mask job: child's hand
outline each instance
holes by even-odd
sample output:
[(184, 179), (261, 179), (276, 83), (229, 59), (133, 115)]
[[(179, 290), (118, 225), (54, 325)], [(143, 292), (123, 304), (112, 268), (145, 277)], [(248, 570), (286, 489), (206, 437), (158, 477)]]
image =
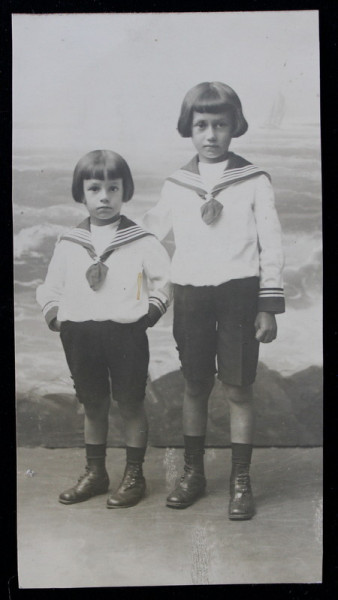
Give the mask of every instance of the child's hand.
[(61, 328), (61, 323), (57, 318), (55, 321), (55, 325), (56, 331), (60, 332)]
[(269, 343), (273, 341), (277, 336), (277, 325), (275, 315), (271, 313), (263, 312), (258, 312), (255, 322), (256, 335), (255, 336), (257, 341), (264, 343)]
[(60, 332), (61, 326), (61, 322), (56, 318), (55, 318), (50, 322), (49, 327), (52, 331)]

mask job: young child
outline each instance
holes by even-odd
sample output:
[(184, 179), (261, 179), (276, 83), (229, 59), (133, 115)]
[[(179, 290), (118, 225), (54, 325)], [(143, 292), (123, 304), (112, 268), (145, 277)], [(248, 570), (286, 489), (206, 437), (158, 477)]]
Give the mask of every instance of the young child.
[(185, 456), (184, 474), (174, 491), (167, 497), (167, 507), (186, 508), (204, 493), (206, 483), (203, 462), (209, 397), (214, 384), (215, 360), (217, 356), (217, 372), (230, 408), (232, 463), (230, 486), (229, 518), (236, 520), (250, 519), (255, 511), (249, 476), (254, 430), (254, 416), (251, 385), (255, 379), (258, 357), (259, 342), (268, 343), (276, 338), (277, 330), (275, 314), (285, 312), (281, 273), (283, 265), (280, 227), (274, 204), (274, 197), (269, 174), (228, 150), (231, 140), (244, 134), (248, 126), (237, 94), (227, 85), (217, 82), (195, 85), (184, 97), (177, 128), (182, 137), (190, 137), (198, 153), (192, 160), (166, 180), (159, 203), (145, 215), (144, 226), (162, 240), (173, 227), (176, 248), (171, 269), (174, 286), (174, 333), (185, 379), (183, 410), (183, 425)]
[(126, 161), (117, 153), (107, 150), (97, 150), (87, 153), (76, 165), (73, 176), (72, 193), (74, 201), (84, 203), (90, 216), (61, 237), (56, 246), (45, 281), (37, 290), (37, 298), (50, 329), (59, 332), (78, 399), (84, 406), (85, 415), (84, 432), (87, 464), (85, 472), (74, 486), (60, 494), (59, 501), (64, 504), (78, 503), (108, 490), (109, 480), (105, 465), (110, 393), (118, 404), (125, 427), (127, 463), (122, 482), (116, 491), (108, 497), (107, 508), (121, 508), (133, 506), (144, 496), (146, 486), (142, 468), (147, 442), (147, 419), (144, 407), (144, 400), (149, 357), (146, 329), (154, 325), (164, 313), (170, 300), (171, 288), (169, 281), (170, 258), (155, 237), (120, 213), (123, 202), (130, 201), (134, 191), (133, 179)]

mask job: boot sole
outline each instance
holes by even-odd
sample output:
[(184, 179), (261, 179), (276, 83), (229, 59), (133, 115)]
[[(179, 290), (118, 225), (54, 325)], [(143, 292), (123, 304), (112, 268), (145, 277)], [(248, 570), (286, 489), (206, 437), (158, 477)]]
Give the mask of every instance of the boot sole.
[(140, 501), (144, 499), (146, 495), (146, 493), (144, 493), (137, 501), (132, 503), (120, 505), (112, 505), (106, 504), (106, 508), (109, 509), (118, 509), (129, 508), (137, 505)]
[(140, 500), (136, 502), (131, 504), (119, 505), (111, 506), (113, 505), (106, 505), (107, 509), (118, 509), (129, 508), (137, 505), (142, 499), (142, 497)]
[(250, 520), (255, 514), (255, 512), (251, 513), (253, 514), (241, 515), (228, 515), (229, 519), (232, 520), (241, 521), (246, 520)]
[(183, 509), (187, 508), (192, 505), (201, 498), (206, 495), (206, 490), (205, 490), (202, 492), (197, 496), (191, 502), (187, 503), (176, 503), (168, 501), (166, 502), (166, 506), (170, 508), (179, 509)]
[(59, 502), (63, 504), (68, 505), (75, 504), (87, 501), (96, 496), (106, 494), (109, 488), (105, 489), (107, 490), (96, 492), (96, 493), (84, 498), (75, 500), (66, 500), (59, 498), (58, 499)]

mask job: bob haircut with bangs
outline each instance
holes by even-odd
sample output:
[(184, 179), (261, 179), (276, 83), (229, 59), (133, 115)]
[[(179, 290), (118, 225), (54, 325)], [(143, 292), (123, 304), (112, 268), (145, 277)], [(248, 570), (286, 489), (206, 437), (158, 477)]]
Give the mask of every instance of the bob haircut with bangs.
[(87, 179), (98, 179), (100, 180), (121, 178), (123, 182), (123, 202), (127, 202), (132, 198), (134, 191), (134, 185), (132, 176), (128, 164), (121, 155), (109, 150), (94, 150), (83, 156), (78, 162), (74, 170), (72, 186), (72, 196), (76, 202), (82, 203), (84, 198), (83, 182)]
[(244, 117), (240, 100), (234, 90), (226, 84), (219, 82), (204, 82), (195, 86), (188, 91), (183, 101), (177, 128), (182, 137), (191, 137), (192, 133), (192, 120), (194, 111), (202, 113), (212, 113), (227, 112), (231, 115), (233, 127), (232, 137), (239, 137), (245, 133), (248, 128), (248, 124)]

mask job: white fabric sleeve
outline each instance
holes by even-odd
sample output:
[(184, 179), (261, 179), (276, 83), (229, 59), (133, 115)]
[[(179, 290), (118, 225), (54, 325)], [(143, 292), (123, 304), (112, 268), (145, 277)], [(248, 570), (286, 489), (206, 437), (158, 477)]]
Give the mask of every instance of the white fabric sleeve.
[(146, 249), (144, 254), (143, 265), (144, 271), (147, 278), (149, 294), (149, 303), (157, 307), (161, 313), (161, 315), (165, 313), (172, 299), (172, 285), (170, 281), (170, 259), (168, 253), (155, 237), (149, 237)]
[(172, 223), (171, 204), (170, 199), (172, 194), (171, 189), (171, 184), (166, 181), (162, 189), (160, 199), (158, 203), (144, 215), (142, 225), (146, 230), (154, 234), (158, 239), (163, 240), (172, 228)]
[(43, 314), (49, 327), (53, 329), (52, 321), (57, 317), (60, 299), (63, 293), (66, 262), (66, 257), (64, 245), (62, 242), (57, 242), (48, 269), (44, 283), (38, 286), (36, 292), (36, 298), (39, 305), (41, 306)]
[(284, 297), (282, 273), (284, 262), (284, 256), (282, 245), (281, 227), (275, 206), (274, 193), (272, 186), (269, 180), (265, 175), (261, 175), (256, 181), (254, 204), (254, 212), (257, 228), (260, 259), (260, 285), (258, 310), (267, 312), (280, 313), (285, 312), (285, 301)]

